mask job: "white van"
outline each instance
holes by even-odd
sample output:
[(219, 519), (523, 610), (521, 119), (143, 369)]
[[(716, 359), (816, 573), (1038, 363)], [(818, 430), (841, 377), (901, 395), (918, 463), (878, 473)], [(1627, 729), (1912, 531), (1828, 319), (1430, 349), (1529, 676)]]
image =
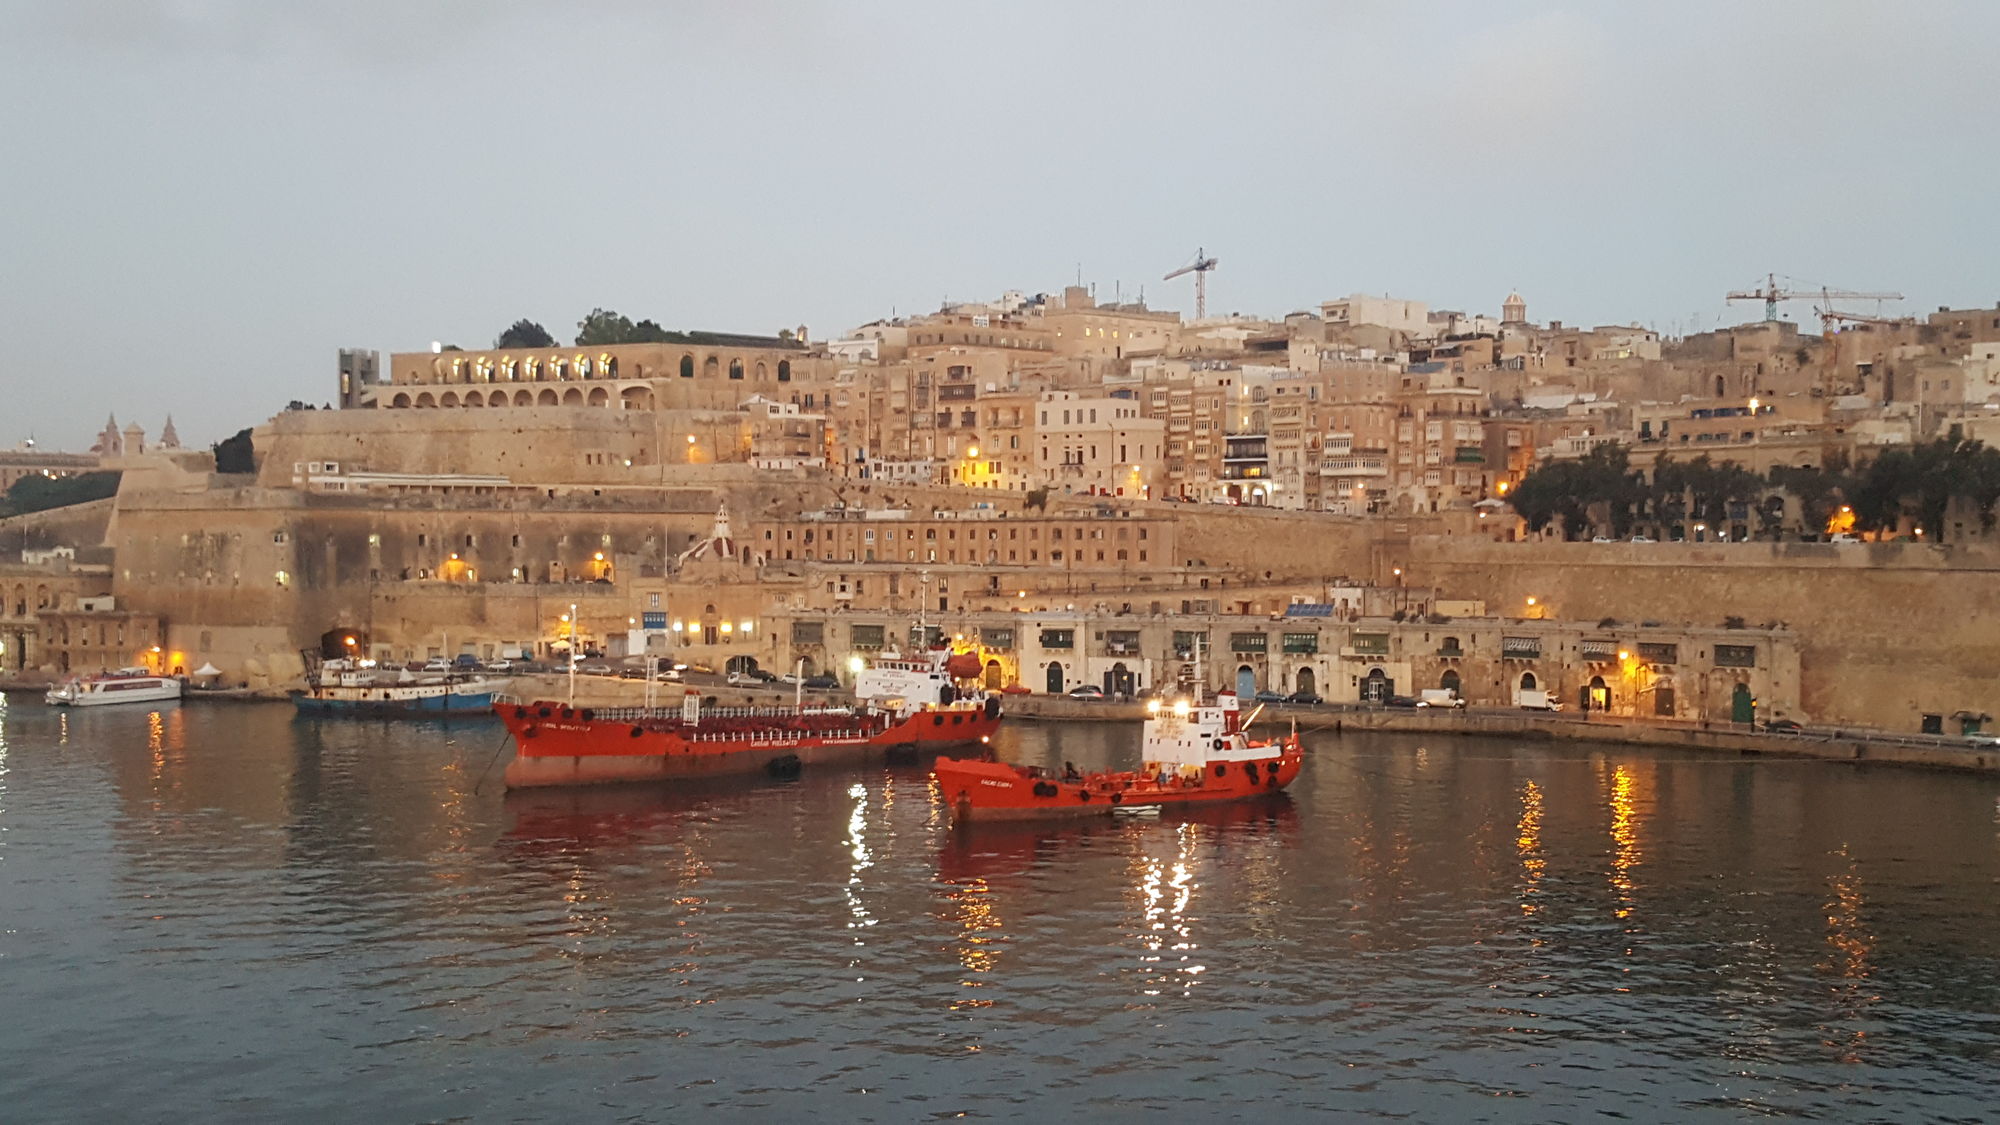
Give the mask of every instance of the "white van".
[(1517, 689), (1515, 696), (1516, 706), (1522, 709), (1555, 712), (1562, 710), (1562, 704), (1548, 692), (1540, 690)]
[(1452, 689), (1423, 689), (1416, 704), (1417, 708), (1442, 708), (1463, 709), (1467, 702)]

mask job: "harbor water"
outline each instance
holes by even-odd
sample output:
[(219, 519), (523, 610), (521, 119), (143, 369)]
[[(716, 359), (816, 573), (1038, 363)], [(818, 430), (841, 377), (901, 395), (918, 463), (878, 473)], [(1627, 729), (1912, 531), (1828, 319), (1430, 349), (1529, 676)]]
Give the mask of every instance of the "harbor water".
[[(136, 706), (66, 713), (17, 696), (0, 707), (0, 1111), (6, 1121), (1031, 1120), (1392, 1118), (1423, 1121), (1710, 1120), (1981, 1121), (2000, 1108), (2000, 782), (1956, 774), (1574, 744), (1382, 735), (1311, 735), (1305, 772), (1287, 797), (1175, 819), (1141, 816), (1045, 827), (954, 827), (920, 764), (659, 789), (502, 794), (497, 723), (303, 719), (278, 705)], [(1090, 767), (1132, 758), (1137, 726), (1014, 722), (995, 741), (1007, 760)]]

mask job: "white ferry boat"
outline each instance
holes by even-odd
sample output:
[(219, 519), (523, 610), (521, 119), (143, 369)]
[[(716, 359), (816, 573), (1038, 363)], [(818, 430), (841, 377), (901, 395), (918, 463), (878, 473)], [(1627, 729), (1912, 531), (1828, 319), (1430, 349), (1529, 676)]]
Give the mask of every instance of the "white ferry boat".
[(112, 672), (72, 678), (46, 692), (45, 700), (49, 705), (78, 707), (179, 701), (183, 696), (183, 683), (180, 679), (156, 674), (145, 668), (127, 668)]

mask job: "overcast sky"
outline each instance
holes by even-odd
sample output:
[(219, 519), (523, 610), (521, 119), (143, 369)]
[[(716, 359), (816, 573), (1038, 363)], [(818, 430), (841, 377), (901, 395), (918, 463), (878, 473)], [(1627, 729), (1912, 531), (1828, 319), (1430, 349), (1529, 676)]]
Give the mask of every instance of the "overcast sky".
[(1902, 312), (2000, 301), (1998, 4), (1985, 2), (1575, 3), (1258, 2), (678, 4), (649, 0), (0, 0), (0, 448), (34, 433), (45, 446), (84, 448), (109, 410), (154, 432), (170, 410), (186, 443), (210, 443), (296, 399), (331, 400), (337, 346), (413, 351), (438, 340), (479, 348), (517, 317), (536, 318), (564, 341), (594, 304), (677, 327), (766, 333), (803, 322), (816, 335), (1012, 288), (1048, 292), (1077, 278), (1192, 313), (1190, 284), (1159, 280), (1203, 246), (1222, 261), (1210, 280), (1210, 310), (1275, 315), (1359, 290), (1490, 312), (1517, 287), (1537, 320), (1640, 322), (1674, 334), (1759, 315), (1720, 298), (1769, 271), (1847, 288), (1902, 290)]

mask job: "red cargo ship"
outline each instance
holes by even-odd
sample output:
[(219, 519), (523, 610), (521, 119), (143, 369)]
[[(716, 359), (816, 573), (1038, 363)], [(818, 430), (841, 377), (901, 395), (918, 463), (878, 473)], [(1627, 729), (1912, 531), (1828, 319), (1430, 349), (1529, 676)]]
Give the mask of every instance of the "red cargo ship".
[(1164, 708), (1155, 700), (1145, 726), (1143, 767), (1138, 771), (1060, 772), (988, 761), (940, 759), (932, 772), (959, 820), (1013, 820), (1108, 815), (1121, 809), (1193, 807), (1265, 796), (1281, 791), (1298, 775), (1304, 754), (1296, 730), (1280, 740), (1252, 741), (1239, 723), (1237, 697), (1223, 693), (1213, 706), (1196, 706), (1184, 699)]
[(503, 775), (509, 789), (663, 780), (686, 777), (765, 772), (784, 777), (809, 766), (855, 764), (891, 754), (987, 743), (1002, 718), (999, 700), (955, 683), (968, 668), (954, 665), (948, 652), (931, 652), (914, 658), (882, 658), (856, 674), (856, 706), (702, 709), (698, 692), (690, 691), (679, 708), (576, 708), (559, 702), (499, 703), (493, 708), (514, 738), (517, 752)]

